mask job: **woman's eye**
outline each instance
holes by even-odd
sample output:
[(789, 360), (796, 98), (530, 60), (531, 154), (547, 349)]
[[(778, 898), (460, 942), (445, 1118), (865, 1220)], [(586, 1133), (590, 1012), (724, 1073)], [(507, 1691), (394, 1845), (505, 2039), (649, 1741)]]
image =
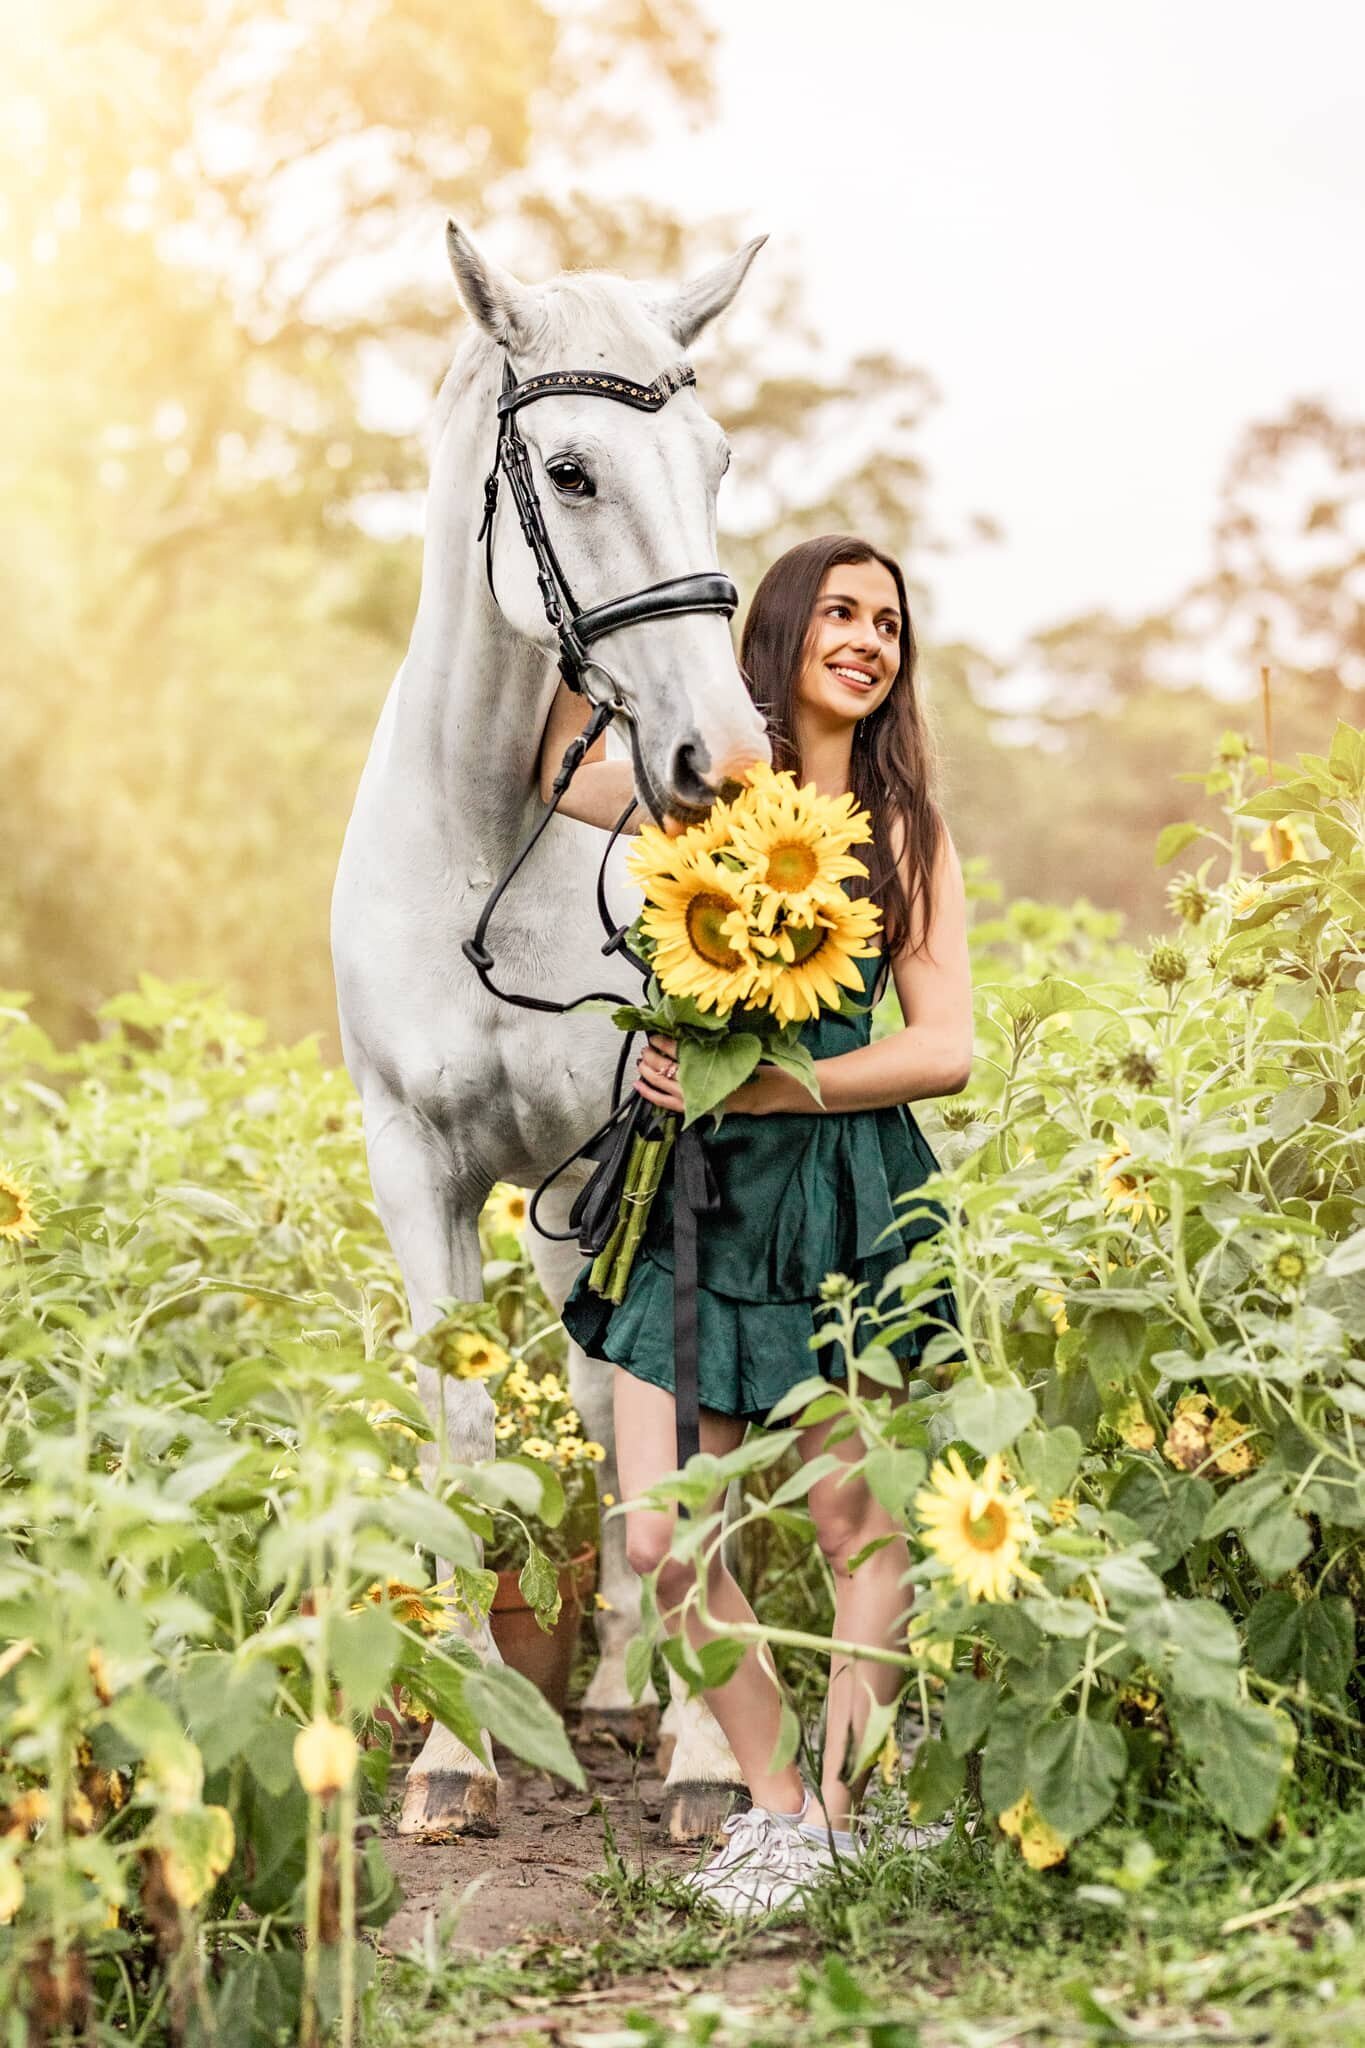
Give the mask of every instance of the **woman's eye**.
[(547, 464), (547, 472), (556, 489), (567, 495), (590, 499), (595, 493), (593, 482), (578, 462), (567, 458), (557, 458)]

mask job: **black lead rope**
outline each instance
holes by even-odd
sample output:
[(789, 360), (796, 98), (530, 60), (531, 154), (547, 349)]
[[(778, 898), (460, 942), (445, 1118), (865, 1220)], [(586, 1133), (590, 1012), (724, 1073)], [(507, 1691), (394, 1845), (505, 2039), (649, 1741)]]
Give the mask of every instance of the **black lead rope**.
[[(669, 1115), (635, 1091), (621, 1098), (630, 1047), (636, 1033), (624, 1035), (613, 1081), (611, 1114), (592, 1134), (546, 1174), (531, 1194), (527, 1210), (533, 1227), (555, 1242), (575, 1239), (584, 1258), (595, 1258), (606, 1247), (618, 1218), (634, 1139), (660, 1139)], [(719, 1208), (719, 1191), (696, 1125), (679, 1129), (676, 1140), (673, 1231), (676, 1454), (680, 1470), (699, 1449), (698, 1218)], [(552, 787), (552, 800), (543, 819), (501, 877), (482, 908), (474, 935), (463, 942), (461, 950), (490, 994), (513, 1005), (562, 1015), (593, 999), (625, 1003), (630, 999), (606, 992), (588, 992), (565, 1003), (501, 988), (492, 979), (494, 959), (486, 934), (498, 901), (546, 828), (583, 754), (613, 717), (615, 706), (598, 704), (584, 732), (571, 741)], [(596, 904), (607, 939), (602, 954), (622, 953), (647, 980), (649, 967), (625, 942), (627, 927), (614, 922), (606, 899), (606, 869), (612, 847), (637, 806), (634, 798), (612, 829), (596, 881)], [(539, 1201), (566, 1170), (585, 1156), (596, 1160), (596, 1168), (574, 1198), (565, 1232), (548, 1228), (537, 1215)]]

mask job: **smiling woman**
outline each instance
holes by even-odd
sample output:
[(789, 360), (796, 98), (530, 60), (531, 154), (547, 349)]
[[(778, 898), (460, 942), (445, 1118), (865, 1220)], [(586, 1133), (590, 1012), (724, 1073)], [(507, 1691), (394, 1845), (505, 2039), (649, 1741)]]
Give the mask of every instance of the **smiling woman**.
[[(903, 578), (895, 561), (852, 536), (828, 535), (787, 551), (761, 579), (744, 628), (740, 665), (785, 776), (754, 805), (751, 855), (788, 904), (819, 877), (827, 888), (782, 929), (814, 1003), (800, 1029), (821, 1087), (818, 1107), (800, 1080), (768, 1064), (725, 1099), (720, 1126), (697, 1126), (714, 1196), (697, 1244), (697, 1366), (703, 1451), (723, 1456), (800, 1381), (844, 1377), (833, 1346), (811, 1349), (838, 1299), (861, 1287), (868, 1307), (915, 1242), (937, 1235), (944, 1211), (928, 1199), (898, 1213), (898, 1199), (923, 1187), (939, 1165), (907, 1104), (964, 1087), (972, 1061), (971, 995), (962, 873), (934, 797), (933, 754), (915, 690), (915, 646)], [(896, 1691), (895, 1666), (857, 1659), (833, 1661), (821, 1786), (808, 1789), (794, 1765), (779, 1766), (782, 1699), (752, 1649), (727, 1681), (705, 1695), (747, 1779), (754, 1808), (696, 1883), (700, 1897), (737, 1916), (791, 1901), (855, 1846), (848, 1827), (866, 1775), (853, 1770), (871, 1707)], [(604, 1298), (584, 1265), (561, 1311), (566, 1330), (587, 1353), (616, 1363), (615, 1435), (622, 1496), (635, 1503), (674, 1468), (675, 1444), (676, 1145), (669, 1151), (620, 1301)], [(905, 1628), (905, 1536), (850, 1464), (864, 1455), (862, 1440), (828, 1417), (798, 1431), (804, 1462), (826, 1461), (808, 1496), (819, 1542), (835, 1576), (837, 1638), (883, 1649)], [(728, 1008), (744, 989), (733, 969), (731, 876), (703, 839), (651, 881), (646, 923), (673, 975), (688, 975), (695, 999)], [(713, 1634), (689, 1597), (695, 1565), (672, 1556), (672, 1513), (628, 1505), (627, 1551), (639, 1571), (657, 1570), (660, 1615), (698, 1646)], [(924, 1318), (887, 1346), (905, 1371), (957, 1352), (958, 1310), (950, 1288), (931, 1276), (916, 1303)], [(654, 1033), (641, 1056), (636, 1091), (663, 1110), (682, 1111), (674, 1040)], [(706, 1606), (718, 1629), (754, 1618), (721, 1559), (706, 1562)], [(872, 1010), (893, 972), (906, 1023), (872, 1044)], [(826, 972), (825, 948), (856, 969), (856, 999), (843, 1006), (849, 975)], [(871, 823), (869, 865), (849, 853)], [(737, 836), (733, 817), (715, 827), (717, 847)], [(601, 778), (624, 764), (596, 762), (589, 771)], [(862, 949), (881, 923), (882, 952)]]

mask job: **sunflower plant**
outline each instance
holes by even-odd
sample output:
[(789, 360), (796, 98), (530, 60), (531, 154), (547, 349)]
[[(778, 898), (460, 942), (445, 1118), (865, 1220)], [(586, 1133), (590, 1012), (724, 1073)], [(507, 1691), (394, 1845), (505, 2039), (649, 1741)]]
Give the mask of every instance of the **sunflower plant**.
[[(685, 1102), (681, 1128), (710, 1112), (719, 1124), (725, 1100), (766, 1061), (792, 1074), (821, 1102), (814, 1062), (799, 1033), (827, 1009), (849, 1015), (862, 1008), (851, 992), (863, 990), (857, 959), (874, 955), (882, 914), (871, 898), (850, 899), (843, 883), (869, 870), (849, 849), (872, 840), (871, 820), (849, 792), (833, 798), (783, 772), (757, 765), (734, 800), (716, 802), (703, 822), (674, 837), (651, 825), (643, 827), (627, 853), (627, 867), (644, 890), (645, 904), (626, 936), (649, 970), (643, 1001), (613, 1011), (620, 1029), (666, 1034), (678, 1042), (678, 1083)], [(591, 1268), (590, 1284), (608, 1299), (620, 1301), (680, 1119), (640, 1100), (616, 1228)]]

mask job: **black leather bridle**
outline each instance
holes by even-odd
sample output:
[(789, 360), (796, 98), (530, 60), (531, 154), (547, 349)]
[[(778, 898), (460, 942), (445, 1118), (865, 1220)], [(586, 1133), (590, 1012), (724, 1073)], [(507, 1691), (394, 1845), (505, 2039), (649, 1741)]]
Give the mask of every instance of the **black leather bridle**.
[[(619, 710), (628, 721), (636, 779), (658, 824), (664, 822), (641, 753), (636, 720), (611, 670), (589, 651), (597, 640), (622, 628), (681, 613), (716, 612), (732, 617), (739, 600), (733, 581), (718, 570), (681, 576), (584, 610), (575, 599), (548, 532), (516, 414), (522, 406), (545, 396), (574, 394), (601, 397), (656, 413), (676, 391), (696, 383), (692, 368), (663, 373), (647, 385), (604, 371), (552, 371), (518, 382), (505, 353), (494, 460), (484, 484), (484, 511), (475, 542), (484, 541), (487, 583), (496, 603), (493, 569), (494, 522), (501, 476), (505, 475), (536, 570), (546, 617), (559, 642), (561, 673), (569, 687), (595, 703), (587, 728), (570, 743), (554, 781), (550, 806), (483, 904), (474, 934), (462, 942), (462, 951), (488, 993), (517, 1006), (561, 1014), (592, 1000), (625, 1003), (632, 999), (594, 990), (565, 1002), (504, 990), (492, 981), (494, 959), (486, 935), (494, 908), (551, 819), (580, 760)], [(533, 1225), (552, 1240), (576, 1238), (585, 1257), (603, 1249), (616, 1218), (633, 1137), (657, 1134), (663, 1114), (636, 1092), (620, 1099), (633, 1032), (625, 1034), (613, 1084), (611, 1114), (603, 1125), (547, 1175), (532, 1193), (528, 1211)], [(675, 1203), (675, 1369), (678, 1466), (698, 1450), (696, 1219), (718, 1205), (718, 1194), (695, 1127), (677, 1133)], [(562, 1172), (585, 1155), (599, 1161), (597, 1170), (575, 1198), (565, 1232), (550, 1231), (536, 1219), (537, 1201)], [(605, 871), (612, 847), (638, 804), (633, 798), (611, 830), (596, 884), (597, 907), (607, 938), (602, 954), (623, 953), (647, 980), (649, 966), (624, 943), (627, 927), (615, 924), (605, 899)], [(596, 700), (584, 678), (593, 671), (605, 679), (612, 696)]]

